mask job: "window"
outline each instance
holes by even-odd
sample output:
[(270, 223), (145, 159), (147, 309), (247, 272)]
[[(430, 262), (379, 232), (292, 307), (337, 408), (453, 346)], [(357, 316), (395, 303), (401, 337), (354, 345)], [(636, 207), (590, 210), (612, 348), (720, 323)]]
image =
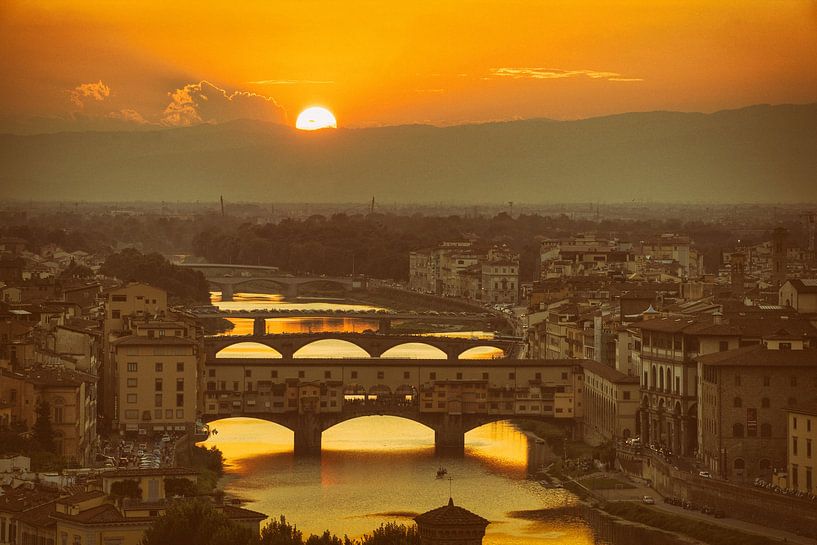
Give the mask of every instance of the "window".
[(184, 362), (177, 362), (176, 365), (176, 371), (179, 372), (184, 372)]
[(233, 381), (233, 386), (232, 390), (235, 392), (238, 392), (239, 390), (239, 382), (237, 381)]
[(176, 391), (179, 392), (183, 392), (184, 390), (184, 378), (180, 378), (176, 380)]
[(719, 341), (719, 351), (723, 352), (724, 351), (728, 351), (729, 349), (729, 342), (727, 341)]
[(382, 371), (378, 371), (377, 374), (377, 378), (380, 379), (384, 379), (384, 372)]
[(806, 456), (807, 458), (811, 458), (812, 454), (812, 443), (811, 439), (806, 439)]
[(798, 438), (796, 437), (792, 437), (792, 453), (793, 457), (798, 455)]
[(128, 378), (127, 381), (127, 387), (133, 388), (131, 387), (137, 387), (138, 381), (138, 379), (136, 378)]
[(403, 378), (406, 379), (410, 379), (410, 372), (406, 371), (405, 373), (404, 371)]
[(561, 375), (561, 380), (567, 380), (568, 378), (568, 373), (566, 372), (562, 372)]
[(792, 464), (791, 467), (792, 487), (796, 489), (799, 488), (799, 468), (797, 464)]
[(805, 490), (810, 491), (812, 490), (812, 468), (810, 467), (806, 467), (805, 470), (806, 482), (805, 486)]
[(252, 370), (250, 369), (245, 369), (244, 377), (250, 378), (252, 375)]
[(461, 380), (463, 378), (463, 374), (461, 372), (457, 372), (456, 375), (457, 380)]
[(741, 470), (745, 469), (745, 462), (744, 460), (740, 458), (736, 458), (733, 463), (733, 466), (735, 470)]
[(163, 370), (163, 364), (162, 362), (158, 362), (156, 363), (155, 364), (155, 372), (162, 372)]
[(305, 378), (305, 371), (299, 371), (298, 373), (298, 377), (301, 378)]
[(623, 390), (622, 395), (623, 400), (630, 400), (631, 396), (631, 393), (628, 391), (624, 391)]
[(357, 379), (358, 377), (358, 372), (356, 371), (351, 371), (351, 378), (353, 379)]
[(163, 379), (161, 378), (156, 378), (155, 381), (155, 391), (160, 392), (162, 391), (163, 387)]
[(515, 372), (510, 372), (508, 375), (508, 379), (511, 380), (515, 380)]
[(215, 369), (208, 369), (208, 377), (215, 377), (216, 373), (215, 374)]
[(331, 371), (325, 371), (324, 374), (324, 378), (327, 379), (331, 379)]
[(779, 350), (790, 350), (791, 348), (791, 343), (789, 342), (779, 342), (778, 347)]
[(111, 318), (114, 319), (120, 319), (121, 317), (121, 311), (119, 310), (111, 310)]
[(157, 407), (162, 407), (163, 405), (163, 398), (162, 394), (158, 393), (160, 394), (155, 394), (154, 406)]
[(162, 409), (158, 408), (154, 410), (154, 418), (157, 419), (157, 420), (162, 418)]
[(771, 437), (771, 425), (768, 423), (762, 423), (760, 429), (760, 431), (761, 437)]
[(271, 370), (271, 378), (278, 378), (278, 371), (276, 370)]
[(176, 412), (176, 418), (179, 419), (183, 419), (184, 417), (184, 409), (177, 409)]
[(136, 404), (137, 402), (137, 394), (127, 394), (127, 403), (132, 404)]
[(482, 375), (482, 379), (484, 380), (488, 380), (489, 376), (490, 375), (486, 372), (483, 372)]
[(184, 407), (184, 394), (179, 392), (176, 396), (176, 406), (179, 407)]
[(761, 407), (764, 408), (769, 408), (770, 406), (770, 399), (765, 397), (761, 399)]
[(797, 376), (791, 376), (790, 379), (790, 384), (792, 387), (796, 387), (797, 385)]
[(537, 372), (536, 374), (535, 372), (535, 380), (541, 380), (542, 377), (541, 372)]
[(127, 371), (130, 372), (137, 372), (138, 370), (138, 364), (135, 362), (131, 362), (127, 363)]
[(798, 418), (794, 417), (792, 419), (792, 428), (796, 430), (797, 428), (797, 419)]
[(742, 398), (738, 397), (735, 397), (733, 401), (733, 406), (736, 408), (741, 408), (742, 406)]
[(126, 302), (127, 300), (127, 296), (125, 295), (111, 295), (111, 300), (115, 302)]
[(733, 437), (743, 437), (744, 435), (744, 430), (743, 425), (739, 423), (734, 423), (732, 429), (732, 433)]
[(129, 419), (133, 420), (138, 419), (138, 410), (133, 409), (135, 410), (127, 410), (125, 411), (125, 415), (126, 419)]
[(766, 387), (770, 386), (771, 378), (770, 376), (764, 376), (763, 379), (763, 386)]
[(734, 380), (735, 386), (741, 386), (741, 375), (737, 374), (734, 376)]
[(431, 372), (429, 376), (430, 378), (430, 380), (436, 380), (436, 372)]

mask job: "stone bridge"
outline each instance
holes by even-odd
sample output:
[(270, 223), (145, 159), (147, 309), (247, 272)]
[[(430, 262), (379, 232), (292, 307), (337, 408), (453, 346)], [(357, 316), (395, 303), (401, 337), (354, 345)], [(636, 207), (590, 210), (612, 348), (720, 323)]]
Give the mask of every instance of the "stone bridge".
[(295, 275), (278, 272), (276, 268), (221, 264), (184, 264), (183, 267), (201, 271), (211, 285), (221, 290), (222, 301), (232, 301), (237, 288), (244, 284), (252, 282), (263, 281), (276, 284), (287, 298), (296, 298), (301, 287), (308, 285), (329, 285), (347, 291), (366, 287), (366, 280), (364, 276), (342, 277), (336, 277), (301, 275)]
[(334, 359), (270, 360), (236, 358), (207, 360), (204, 382), (201, 419), (206, 422), (233, 417), (250, 417), (262, 419), (284, 426), (294, 432), (295, 452), (299, 454), (320, 453), (322, 432), (333, 426), (358, 417), (380, 415), (401, 417), (423, 424), (434, 431), (436, 447), (444, 451), (463, 452), (465, 432), (487, 423), (511, 419), (526, 419), (555, 422), (567, 426), (582, 416), (581, 391), (583, 370), (574, 360), (492, 360)]
[(237, 344), (250, 342), (260, 344), (271, 348), (280, 354), (283, 359), (292, 359), (298, 350), (320, 340), (342, 340), (353, 344), (364, 350), (371, 358), (378, 358), (389, 349), (411, 343), (419, 343), (437, 348), (446, 354), (447, 359), (456, 360), (469, 349), (479, 347), (492, 347), (502, 350), (506, 357), (513, 357), (522, 346), (521, 341), (502, 339), (479, 339), (422, 335), (376, 334), (366, 333), (317, 332), (315, 333), (289, 334), (274, 334), (270, 335), (258, 334), (243, 336), (216, 336), (205, 338), (205, 349), (208, 360), (218, 358), (217, 354), (224, 349)]

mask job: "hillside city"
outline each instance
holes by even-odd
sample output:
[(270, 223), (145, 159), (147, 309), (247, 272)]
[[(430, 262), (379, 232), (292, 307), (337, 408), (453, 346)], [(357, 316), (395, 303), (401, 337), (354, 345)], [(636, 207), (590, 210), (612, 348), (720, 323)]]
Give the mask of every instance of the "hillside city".
[[(215, 520), (234, 533), (231, 543), (273, 543), (289, 524), (223, 492), (224, 459), (220, 450), (197, 445), (218, 434), (215, 421), (237, 417), (257, 417), (293, 430), (295, 455), (321, 455), (321, 433), (335, 424), (362, 416), (389, 415), (408, 418), (433, 429), (438, 452), (462, 456), (468, 431), (490, 422), (511, 421), (547, 458), (528, 470), (543, 487), (566, 489), (589, 502), (611, 504), (608, 513), (628, 518), (614, 499), (656, 508), (675, 518), (692, 517), (751, 539), (812, 544), (817, 538), (817, 259), (814, 212), (799, 210), (785, 217), (738, 214), (719, 223), (601, 217), (597, 207), (581, 218), (496, 211), (494, 216), (433, 220), (395, 214), (370, 212), (326, 217), (310, 212), (270, 222), (248, 219), (256, 212), (188, 211), (183, 214), (95, 212), (75, 227), (42, 224), (45, 214), (6, 213), (0, 233), (0, 545), (128, 545), (161, 543), (172, 516)], [(424, 536), (428, 544), (456, 534), (480, 544), (489, 521), (453, 503), (414, 517), (418, 529), (383, 526), (380, 530)], [(246, 291), (265, 291), (295, 302), (322, 298), (372, 303), (371, 310), (315, 310), (304, 307), (234, 310), (224, 305)], [(267, 320), (281, 317), (358, 318), (377, 325), (363, 331), (269, 332)], [(299, 349), (330, 339), (348, 341), (367, 355), (299, 358)], [(225, 355), (238, 342), (252, 342), (276, 354), (276, 360)], [(440, 354), (434, 357), (390, 356), (386, 353), (409, 343), (422, 343)], [(104, 245), (87, 227), (94, 222), (109, 226)], [(178, 240), (148, 232), (159, 220)], [(401, 245), (359, 243), (362, 234)], [(489, 347), (489, 357), (469, 360), (469, 352)], [(250, 324), (247, 330), (229, 332), (240, 319)], [(302, 246), (285, 248), (279, 238), (294, 240)], [(487, 337), (468, 334), (476, 328), (491, 330)]]

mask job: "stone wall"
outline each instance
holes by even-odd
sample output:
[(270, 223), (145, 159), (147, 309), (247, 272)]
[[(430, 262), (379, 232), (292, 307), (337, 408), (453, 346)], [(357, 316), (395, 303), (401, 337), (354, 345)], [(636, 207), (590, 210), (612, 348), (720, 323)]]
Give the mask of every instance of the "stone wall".
[(619, 467), (625, 472), (650, 480), (654, 489), (662, 495), (678, 497), (691, 501), (699, 505), (707, 505), (724, 511), (728, 517), (811, 536), (817, 536), (817, 502), (786, 496), (744, 485), (739, 485), (717, 479), (703, 478), (696, 475), (678, 470), (652, 453), (637, 454), (630, 452), (619, 452)]

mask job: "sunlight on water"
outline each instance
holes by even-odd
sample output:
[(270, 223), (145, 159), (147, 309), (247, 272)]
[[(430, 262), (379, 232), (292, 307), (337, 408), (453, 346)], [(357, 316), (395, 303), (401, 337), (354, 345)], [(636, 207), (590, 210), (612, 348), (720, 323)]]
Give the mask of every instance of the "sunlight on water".
[[(334, 533), (359, 536), (387, 520), (411, 525), (414, 514), (443, 505), (448, 500), (449, 480), (434, 478), (437, 468), (444, 465), (452, 479), (450, 486), (455, 502), (491, 520), (484, 544), (489, 545), (545, 544), (560, 545), (589, 545), (593, 543), (592, 533), (584, 522), (574, 517), (555, 514), (575, 505), (575, 497), (563, 490), (544, 489), (534, 481), (527, 480), (529, 451), (527, 438), (508, 423), (501, 422), (477, 428), (466, 435), (465, 457), (442, 458), (435, 456), (433, 431), (420, 424), (396, 417), (374, 416), (354, 419), (328, 429), (323, 435), (323, 451), (320, 457), (297, 458), (292, 454), (293, 433), (279, 426), (254, 419), (238, 418), (211, 422), (211, 428), (219, 431), (203, 445), (217, 445), (224, 453), (230, 465), (223, 484), (229, 493), (248, 500), (247, 507), (274, 516), (283, 513), (304, 531), (317, 533), (329, 528)], [(508, 516), (512, 511), (555, 509), (553, 519), (544, 523)]]
[(286, 301), (282, 294), (252, 293), (235, 293), (232, 301), (221, 301), (221, 292), (213, 291), (211, 295), (211, 303), (219, 309), (228, 310), (285, 310), (289, 309), (308, 310), (320, 310), (373, 311), (380, 310), (384, 308), (370, 305), (327, 301), (312, 301), (304, 299), (300, 299), (293, 301)]

